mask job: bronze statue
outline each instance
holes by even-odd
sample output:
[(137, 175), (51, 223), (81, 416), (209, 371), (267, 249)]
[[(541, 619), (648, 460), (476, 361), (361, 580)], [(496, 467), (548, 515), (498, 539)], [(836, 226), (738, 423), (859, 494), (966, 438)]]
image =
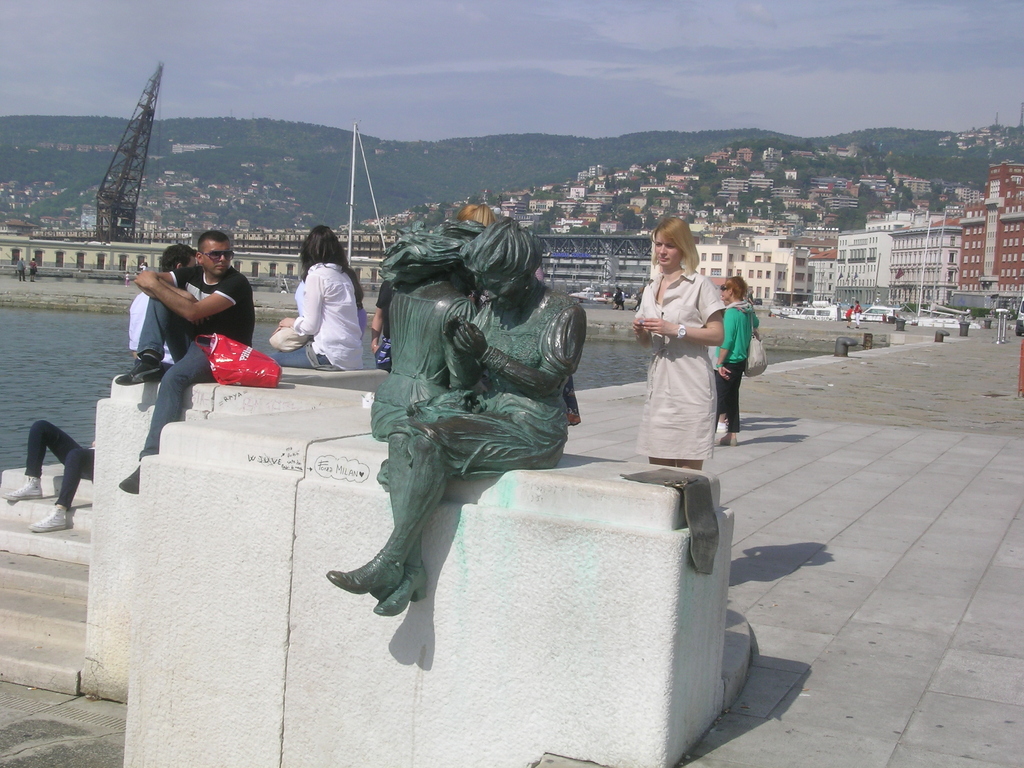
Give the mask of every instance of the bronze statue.
[[(461, 250), (463, 263), (488, 300), (474, 316), (471, 303), (451, 283), (459, 281), (462, 269), (452, 258), (452, 244), (436, 238), (457, 240), (470, 222), (460, 222), (461, 232), (415, 233), (388, 251), (397, 291), (391, 307), (393, 370), (379, 390), (372, 417), (374, 437), (389, 440), (389, 458), (380, 480), (389, 489), (395, 526), (386, 544), (371, 561), (351, 572), (330, 571), (327, 577), (338, 587), (357, 594), (369, 593), (379, 600), (375, 613), (395, 616), (424, 594), (425, 574), (419, 555), (421, 531), (442, 497), (447, 478), (500, 474), (506, 470), (552, 468), (559, 462), (568, 432), (561, 389), (580, 361), (586, 328), (585, 314), (576, 301), (539, 283), (535, 275), (542, 261), (540, 241), (509, 219), (489, 226)], [(402, 269), (426, 260), (446, 264), (423, 281), (401, 280)]]

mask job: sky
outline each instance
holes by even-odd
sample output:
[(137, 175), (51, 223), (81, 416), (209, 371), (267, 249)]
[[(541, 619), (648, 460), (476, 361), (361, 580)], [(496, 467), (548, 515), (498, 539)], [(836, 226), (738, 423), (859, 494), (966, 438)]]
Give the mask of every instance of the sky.
[(260, 117), (348, 128), (357, 119), (364, 135), (405, 141), (516, 133), (538, 133), (604, 137), (651, 130), (766, 129), (803, 137), (826, 136), (865, 128), (892, 127), (957, 131), (994, 123), (1017, 126), (1024, 94), (1024, 58), (1020, 51), (1024, 6), (1022, 0), (764, 0), (757, 2), (666, 0), (474, 0), (325, 0), (165, 0), (153, 3), (134, 0), (11, 0), (0, 4), (0, 26), (5, 32), (0, 67), (0, 114), (130, 116), (158, 62), (165, 64), (156, 117)]

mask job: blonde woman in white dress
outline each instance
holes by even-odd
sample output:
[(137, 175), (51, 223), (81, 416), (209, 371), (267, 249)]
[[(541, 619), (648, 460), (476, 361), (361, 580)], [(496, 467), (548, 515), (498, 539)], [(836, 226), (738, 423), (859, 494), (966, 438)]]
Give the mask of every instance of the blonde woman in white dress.
[(651, 464), (700, 469), (713, 452), (717, 403), (714, 370), (707, 350), (722, 343), (724, 306), (718, 288), (707, 278), (696, 273), (700, 258), (687, 223), (673, 216), (661, 221), (652, 235), (653, 260), (658, 270), (652, 283), (644, 292), (633, 322), (633, 329), (638, 342), (652, 352), (648, 375), (648, 392), (637, 441), (637, 452), (648, 456)]

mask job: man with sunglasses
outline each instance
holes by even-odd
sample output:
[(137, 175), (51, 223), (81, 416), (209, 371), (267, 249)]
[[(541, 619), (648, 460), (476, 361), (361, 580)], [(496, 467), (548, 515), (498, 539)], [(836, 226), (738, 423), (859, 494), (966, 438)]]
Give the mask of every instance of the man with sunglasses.
[[(252, 288), (247, 279), (230, 265), (233, 254), (228, 235), (219, 231), (211, 230), (199, 235), (195, 266), (159, 273), (151, 271), (141, 272), (136, 279), (137, 286), (152, 299), (139, 342), (138, 358), (132, 370), (114, 380), (118, 384), (126, 385), (162, 380), (151, 418), (150, 430), (139, 459), (158, 453), (160, 434), (166, 424), (180, 420), (185, 392), (191, 385), (214, 381), (206, 353), (192, 341), (197, 335), (219, 333), (251, 347), (255, 320)], [(137, 494), (139, 490), (140, 468), (119, 484), (125, 492)], [(162, 375), (160, 364), (164, 342), (176, 362)]]

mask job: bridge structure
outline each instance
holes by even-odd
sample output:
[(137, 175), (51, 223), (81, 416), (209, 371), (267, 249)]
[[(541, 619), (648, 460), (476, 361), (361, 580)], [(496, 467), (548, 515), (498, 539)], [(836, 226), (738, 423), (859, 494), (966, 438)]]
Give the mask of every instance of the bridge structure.
[(538, 236), (545, 247), (544, 265), (545, 281), (558, 289), (573, 292), (592, 287), (598, 290), (613, 290), (618, 287), (631, 294), (647, 283), (651, 269), (651, 240), (649, 236), (577, 235), (547, 234)]

